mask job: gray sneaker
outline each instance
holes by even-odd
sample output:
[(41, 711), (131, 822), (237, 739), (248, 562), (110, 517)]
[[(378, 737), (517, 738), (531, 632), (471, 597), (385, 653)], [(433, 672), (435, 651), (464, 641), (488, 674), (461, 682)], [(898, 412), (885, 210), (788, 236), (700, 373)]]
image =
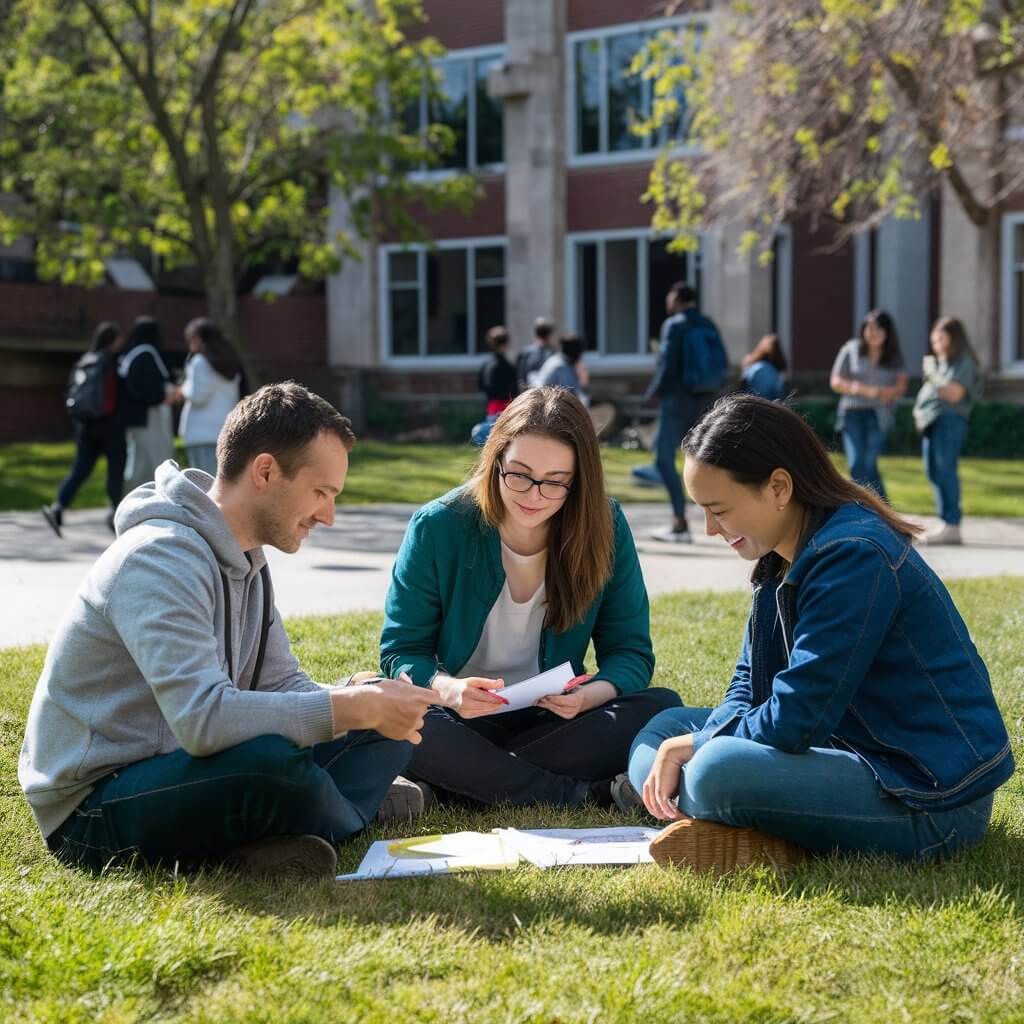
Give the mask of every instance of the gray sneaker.
[(375, 822), (384, 823), (393, 821), (410, 822), (424, 813), (434, 802), (435, 798), (432, 788), (426, 783), (412, 781), (398, 775), (391, 785), (375, 817)]
[(303, 880), (314, 881), (335, 878), (337, 870), (337, 856), (335, 847), (317, 835), (304, 834), (291, 836), (275, 836), (239, 845), (232, 850), (227, 860), (228, 865), (243, 872), (262, 878)]
[(621, 773), (613, 779), (610, 788), (610, 795), (616, 807), (623, 813), (627, 814), (637, 810), (645, 810), (642, 798), (632, 785), (626, 773)]
[(651, 539), (665, 543), (682, 544), (690, 544), (693, 542), (689, 529), (680, 530), (672, 527), (664, 530), (655, 531), (651, 533)]
[(62, 510), (59, 506), (53, 505), (45, 505), (41, 507), (41, 513), (58, 538), (62, 538)]

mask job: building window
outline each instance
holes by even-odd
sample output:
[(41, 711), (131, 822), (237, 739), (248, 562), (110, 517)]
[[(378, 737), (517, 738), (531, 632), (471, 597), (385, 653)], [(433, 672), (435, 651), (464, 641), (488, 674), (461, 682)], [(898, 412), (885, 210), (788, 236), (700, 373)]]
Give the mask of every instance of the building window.
[(429, 124), (444, 124), (454, 135), (454, 146), (443, 155), (437, 164), (419, 170), (477, 170), (498, 168), (503, 162), (503, 108), (501, 99), (489, 97), (487, 90), (487, 73), (504, 59), (501, 50), (466, 54), (456, 53), (438, 62), (437, 67), (440, 79), (439, 96), (429, 100), (425, 91), (420, 101), (407, 111), (404, 120), (405, 129), (411, 133), (424, 132)]
[(688, 124), (685, 97), (681, 91), (677, 97), (680, 107), (679, 114), (653, 134), (638, 135), (634, 128), (649, 117), (653, 106), (653, 82), (631, 71), (633, 60), (657, 31), (669, 26), (661, 24), (655, 27), (641, 25), (617, 30), (575, 34), (570, 37), (571, 55), (573, 130), (572, 155), (577, 158), (648, 152), (669, 142), (685, 143)]
[(485, 350), (483, 336), (489, 328), (503, 323), (505, 316), (505, 246), (503, 240), (474, 240), (469, 242), (441, 243), (436, 248), (387, 246), (382, 251), (382, 290), (385, 295), (383, 334), (386, 358), (466, 357)]
[(661, 325), (665, 317), (665, 296), (672, 285), (682, 279), (699, 291), (699, 256), (689, 253), (671, 253), (664, 239), (653, 239), (641, 232), (614, 232), (603, 236), (587, 234), (570, 237), (569, 287), (571, 327), (584, 336), (589, 350), (603, 356), (648, 356), (656, 351)]
[(1024, 371), (1024, 213), (1007, 213), (1003, 217), (1002, 262), (1002, 370)]

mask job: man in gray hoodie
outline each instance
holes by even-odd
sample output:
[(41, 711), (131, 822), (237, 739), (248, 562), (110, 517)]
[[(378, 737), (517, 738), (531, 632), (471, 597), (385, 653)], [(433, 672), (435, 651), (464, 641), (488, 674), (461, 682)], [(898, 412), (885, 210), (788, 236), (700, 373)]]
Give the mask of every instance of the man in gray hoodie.
[(333, 525), (335, 498), (344, 486), (354, 436), (349, 422), (321, 398), (293, 383), (266, 386), (237, 405), (219, 435), (217, 477), (163, 462), (154, 481), (136, 489), (117, 508), (117, 539), (92, 567), (58, 629), (32, 700), (18, 776), (49, 848), (64, 862), (99, 869), (113, 858), (187, 864), (225, 859), (258, 873), (326, 877), (336, 870), (335, 845), (363, 829), (410, 758), (432, 695), (406, 681), (375, 679), (362, 685), (318, 686), (299, 668), (276, 610), (262, 545), (294, 553), (316, 524)]

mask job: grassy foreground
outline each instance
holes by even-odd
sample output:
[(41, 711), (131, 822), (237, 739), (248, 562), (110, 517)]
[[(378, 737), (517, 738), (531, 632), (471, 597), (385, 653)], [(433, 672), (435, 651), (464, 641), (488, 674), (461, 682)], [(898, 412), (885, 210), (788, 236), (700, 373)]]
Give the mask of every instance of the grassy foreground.
[[(45, 651), (36, 647), (0, 651), (0, 1019), (11, 1022), (387, 1022), (706, 1022), (1021, 1021), (1024, 1007), (1024, 786), (1020, 772), (998, 793), (993, 827), (982, 846), (944, 865), (909, 867), (878, 859), (834, 858), (810, 862), (782, 881), (758, 869), (719, 882), (654, 868), (539, 871), (531, 868), (486, 875), (316, 886), (254, 884), (216, 871), (179, 879), (168, 872), (116, 870), (99, 879), (61, 867), (46, 855), (14, 776), (25, 715)], [(690, 704), (713, 702), (721, 693), (731, 670), (747, 608), (743, 595), (690, 594), (658, 599), (652, 609), (659, 684), (676, 686)], [(1020, 657), (1024, 620), (1024, 578), (963, 582), (952, 589), (991, 671), (1019, 762), (1024, 755), (1024, 669)], [(379, 614), (293, 620), (288, 629), (304, 667), (320, 680), (375, 662)], [(583, 826), (621, 822), (610, 812), (564, 812), (538, 808), (519, 812), (434, 812), (419, 825), (422, 833), (505, 824)], [(374, 832), (342, 850), (342, 869), (356, 866)]]
[[(401, 444), (364, 440), (353, 452), (349, 477), (343, 499), (343, 504), (392, 503), (423, 504), (466, 479), (477, 453), (468, 445), (406, 443)], [(52, 499), (71, 462), (74, 447), (69, 443), (0, 444), (0, 511), (33, 510)], [(966, 516), (1021, 516), (1024, 512), (1024, 460), (974, 459), (960, 461), (964, 511)], [(908, 456), (883, 457), (880, 467), (894, 505), (903, 512), (924, 515), (934, 514), (934, 500), (919, 459)], [(668, 504), (666, 492), (660, 488), (641, 488), (631, 483), (630, 468), (652, 461), (650, 453), (612, 448), (602, 449), (609, 491), (622, 501)], [(106, 504), (103, 481), (104, 466), (101, 461), (75, 501), (75, 508), (101, 507)], [(845, 460), (836, 455), (837, 466), (845, 473)]]

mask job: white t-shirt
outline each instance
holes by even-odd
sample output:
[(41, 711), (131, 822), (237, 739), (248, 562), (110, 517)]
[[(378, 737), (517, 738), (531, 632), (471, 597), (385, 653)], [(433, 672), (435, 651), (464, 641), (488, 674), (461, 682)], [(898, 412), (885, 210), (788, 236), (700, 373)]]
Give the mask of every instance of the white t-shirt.
[[(508, 687), (539, 673), (539, 655), (541, 636), (546, 609), (546, 588), (544, 582), (544, 569), (546, 562), (546, 549), (534, 555), (519, 555), (502, 543), (502, 559), (506, 572), (506, 581), (486, 620), (479, 642), (466, 664), (458, 673), (460, 678), (475, 676), (490, 678), (502, 678)], [(515, 583), (539, 579), (539, 584), (527, 601), (517, 603), (511, 598), (510, 579)]]
[(240, 374), (229, 380), (220, 376), (203, 353), (195, 353), (186, 363), (182, 392), (185, 399), (179, 431), (186, 445), (214, 444), (227, 417), (239, 400)]

